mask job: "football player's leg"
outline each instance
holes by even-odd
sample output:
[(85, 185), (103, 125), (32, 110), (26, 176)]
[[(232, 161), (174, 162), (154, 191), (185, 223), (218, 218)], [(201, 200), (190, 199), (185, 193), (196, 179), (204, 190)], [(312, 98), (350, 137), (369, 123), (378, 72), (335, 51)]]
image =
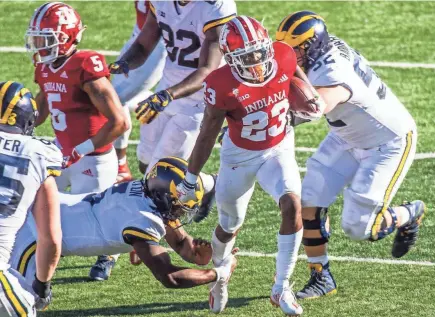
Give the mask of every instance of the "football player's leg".
[[(219, 224), (213, 233), (212, 240), (212, 245), (213, 253), (212, 258), (215, 266), (218, 268), (225, 258), (230, 255), (234, 247), (236, 236), (244, 221), (248, 204), (254, 190), (255, 178), (255, 174), (259, 167), (258, 165), (242, 166), (229, 165), (221, 161), (219, 173), (216, 186), (216, 200), (219, 218)], [(228, 281), (224, 282), (217, 282), (210, 284), (209, 305), (211, 310), (216, 313), (222, 312), (224, 310), (228, 300), (228, 292), (227, 287)]]
[(279, 155), (267, 160), (261, 167), (257, 173), (257, 179), (260, 185), (267, 193), (271, 195), (280, 207), (282, 220), (279, 232), (277, 236), (278, 244), (278, 252), (276, 260), (276, 271), (275, 284), (273, 285), (270, 300), (273, 305), (280, 307), (285, 314), (290, 315), (297, 315), (302, 314), (303, 310), (297, 303), (293, 292), (289, 283), (289, 279), (293, 272), (295, 267), (302, 237), (301, 194), (301, 182), (297, 163), (294, 156), (293, 146)]
[(18, 272), (11, 268), (7, 268), (7, 264), (2, 264), (5, 268), (0, 269), (0, 285), (1, 283), (0, 292), (0, 316), (27, 316), (32, 317), (36, 316), (35, 303), (35, 296), (32, 288)]
[(330, 233), (329, 224), (329, 218), (327, 214), (328, 208), (335, 200), (337, 196), (351, 180), (357, 169), (359, 164), (355, 158), (346, 150), (346, 145), (339, 139), (328, 133), (328, 135), (315, 153), (307, 162), (307, 172), (302, 183), (302, 211), (303, 225), (304, 229), (302, 243), (308, 258), (308, 262), (311, 273), (310, 279), (303, 289), (295, 295), (299, 298), (314, 298), (336, 292), (336, 284), (329, 270), (329, 260), (327, 254), (327, 246)]
[(393, 256), (400, 257), (407, 253), (414, 244), (417, 236), (418, 228), (424, 215), (425, 209), (424, 202), (416, 201), (395, 207), (388, 206), (401, 184), (414, 159), (416, 148), (416, 132), (411, 132), (405, 137), (396, 139), (375, 149), (361, 151), (363, 157), (360, 168), (356, 174), (350, 187), (345, 190), (345, 199), (342, 224), (344, 230), (352, 239), (374, 241), (379, 240), (390, 234), (398, 227), (398, 231), (393, 247)]
[[(162, 112), (159, 116), (149, 124), (144, 124), (140, 126), (140, 142), (137, 148), (137, 157), (139, 161), (139, 168), (141, 173), (145, 174), (150, 163), (153, 159), (153, 154), (157, 149), (159, 145), (160, 141), (165, 135), (165, 130), (169, 125), (169, 121), (172, 117), (166, 112)], [(153, 166), (151, 164), (150, 168)]]

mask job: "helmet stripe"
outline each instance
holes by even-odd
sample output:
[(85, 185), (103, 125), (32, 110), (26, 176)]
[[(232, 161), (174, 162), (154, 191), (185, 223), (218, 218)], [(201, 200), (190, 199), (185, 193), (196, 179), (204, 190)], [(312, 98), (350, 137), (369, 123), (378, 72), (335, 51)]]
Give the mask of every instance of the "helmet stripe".
[(230, 21), (233, 22), (237, 28), (242, 37), (243, 40), (245, 44), (246, 43), (251, 41), (248, 36), (248, 35), (241, 22), (240, 21), (240, 16), (239, 16), (235, 18)]
[(10, 102), (7, 108), (0, 121), (0, 124), (6, 124), (14, 108), (21, 99), (25, 94), (31, 92), (26, 88), (22, 88), (13, 98)]
[(46, 6), (50, 4), (48, 3), (46, 3), (44, 4), (35, 10), (32, 16), (29, 26), (33, 28), (33, 27), (37, 26), (35, 24), (35, 22), (37, 19), (37, 18), (41, 12), (41, 10)]
[(248, 17), (244, 16), (240, 16), (240, 18), (242, 18), (246, 24), (249, 30), (249, 35), (250, 33), (253, 38), (252, 40), (258, 40), (258, 37), (256, 32), (254, 28), (252, 23)]
[(38, 29), (40, 29), (40, 24), (42, 20), (42, 19), (47, 11), (54, 6), (61, 5), (63, 4), (59, 2), (52, 2), (47, 4), (41, 8), (38, 18), (36, 20), (35, 27)]
[(8, 89), (11, 85), (14, 82), (12, 81), (7, 81), (7, 82), (3, 84), (2, 88), (0, 90), (0, 117), (3, 107), (3, 100), (6, 93)]
[(294, 30), (301, 24), (306, 21), (317, 18), (314, 16), (305, 16), (298, 20), (294, 23), (293, 24), (288, 31), (288, 33), (293, 34)]

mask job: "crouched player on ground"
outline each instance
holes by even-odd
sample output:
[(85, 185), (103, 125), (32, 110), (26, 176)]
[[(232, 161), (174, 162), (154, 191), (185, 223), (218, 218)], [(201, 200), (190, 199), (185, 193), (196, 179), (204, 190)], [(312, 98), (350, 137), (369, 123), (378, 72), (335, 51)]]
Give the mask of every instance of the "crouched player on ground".
[[(128, 253), (134, 249), (140, 258), (153, 274), (165, 287), (176, 288), (187, 288), (227, 279), (236, 265), (236, 259), (231, 255), (224, 260), (224, 265), (215, 269), (190, 269), (173, 265), (165, 248), (158, 244), (163, 236), (170, 246), (187, 262), (205, 265), (210, 261), (212, 252), (210, 243), (200, 240), (195, 240), (184, 231), (180, 221), (190, 221), (198, 209), (204, 192), (201, 178), (196, 184), (196, 198), (181, 205), (176, 195), (176, 187), (183, 179), (188, 166), (184, 160), (170, 157), (159, 160), (142, 181), (133, 181), (116, 185), (99, 194), (75, 195), (61, 194), (61, 219), (63, 230), (62, 255), (94, 256), (99, 254)], [(35, 245), (33, 217), (29, 217), (26, 223), (19, 232), (11, 261), (11, 265), (30, 281), (34, 280), (35, 264), (34, 252), (39, 249)]]

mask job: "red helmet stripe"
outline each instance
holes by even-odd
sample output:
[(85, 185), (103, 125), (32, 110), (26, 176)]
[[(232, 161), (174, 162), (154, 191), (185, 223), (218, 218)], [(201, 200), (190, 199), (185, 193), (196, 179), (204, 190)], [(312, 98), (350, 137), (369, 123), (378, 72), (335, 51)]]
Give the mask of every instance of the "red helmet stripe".
[(251, 35), (253, 40), (258, 40), (258, 37), (254, 27), (249, 17), (244, 16), (240, 16), (240, 18), (244, 20), (245, 23), (248, 28), (249, 32), (247, 33)]
[(232, 19), (230, 23), (234, 23), (237, 28), (239, 32), (242, 37), (244, 43), (247, 43), (252, 41), (252, 36), (250, 37), (243, 24), (244, 20), (241, 21), (241, 16), (238, 16), (233, 19)]

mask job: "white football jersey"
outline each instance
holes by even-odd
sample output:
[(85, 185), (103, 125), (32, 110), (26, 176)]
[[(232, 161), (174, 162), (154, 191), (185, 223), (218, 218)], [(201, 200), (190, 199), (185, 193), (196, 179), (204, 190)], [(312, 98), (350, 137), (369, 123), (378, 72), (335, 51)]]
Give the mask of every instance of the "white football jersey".
[(351, 96), (347, 102), (338, 105), (330, 112), (326, 116), (330, 129), (352, 147), (363, 148), (371, 148), (387, 142), (398, 136), (403, 136), (415, 127), (415, 123), (412, 117), (405, 107), (388, 87), (377, 75), (372, 69), (366, 59), (340, 39), (331, 36), (332, 47), (316, 61), (315, 65), (309, 70), (308, 77), (313, 86), (322, 87), (341, 85), (350, 90)]
[(13, 248), (18, 230), (22, 227), (28, 213), (33, 205), (36, 195), (42, 183), (51, 175), (58, 176), (60, 173), (63, 158), (59, 148), (52, 143), (48, 141), (23, 135), (0, 132), (0, 247), (0, 262), (8, 263)]
[(62, 243), (62, 255), (72, 255), (89, 256), (101, 254), (113, 254), (130, 252), (132, 248), (129, 244), (132, 237), (141, 238), (152, 244), (158, 244), (159, 240), (165, 235), (165, 227), (162, 219), (151, 200), (144, 195), (141, 181), (133, 181), (113, 186), (102, 193), (86, 195), (69, 195), (65, 194), (61, 196), (61, 219), (63, 236)]
[[(155, 15), (164, 38), (168, 54), (166, 60), (162, 81), (167, 88), (180, 82), (198, 68), (201, 46), (205, 38), (205, 32), (213, 27), (221, 25), (232, 19), (236, 14), (236, 5), (234, 0), (219, 0), (217, 1), (192, 1), (183, 6), (180, 5), (178, 1), (151, 1), (150, 9), (151, 13)], [(177, 112), (184, 113), (188, 115), (192, 113), (191, 109), (186, 111), (185, 107), (190, 104), (193, 106), (198, 103), (202, 102), (202, 91), (199, 91), (188, 97), (173, 101), (168, 108), (171, 112)], [(204, 107), (199, 107), (197, 111), (203, 111)]]

